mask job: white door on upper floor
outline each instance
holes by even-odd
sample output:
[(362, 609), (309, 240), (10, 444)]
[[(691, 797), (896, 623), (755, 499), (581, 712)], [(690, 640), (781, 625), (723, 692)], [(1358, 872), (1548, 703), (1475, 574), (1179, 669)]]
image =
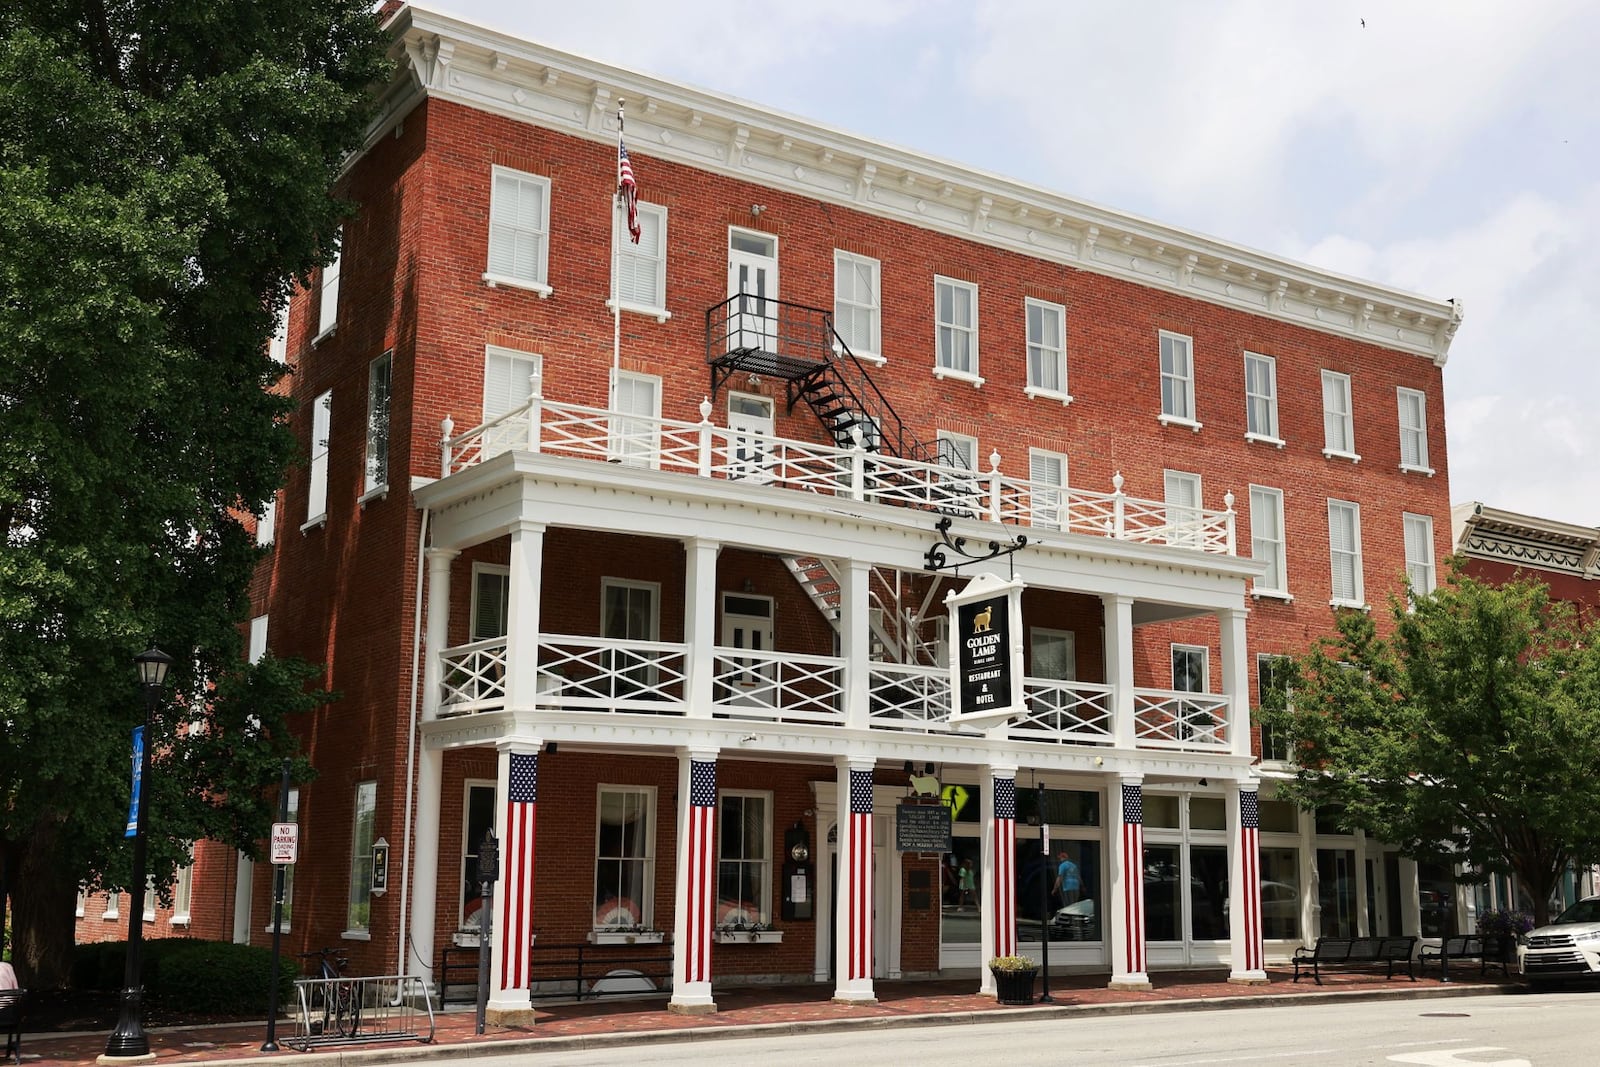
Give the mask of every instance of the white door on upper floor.
[[(774, 607), (771, 598), (745, 594), (724, 593), (722, 600), (723, 613), (720, 644), (727, 649), (748, 650), (755, 653), (769, 653), (772, 649), (774, 634), (773, 619)], [(757, 656), (734, 656), (717, 664), (721, 682), (719, 698), (736, 705), (771, 707), (776, 705), (774, 664), (772, 660)]]
[(729, 395), (728, 425), (731, 432), (729, 477), (760, 481), (770, 481), (771, 441), (775, 430), (772, 398), (736, 392)]
[(739, 298), (730, 306), (729, 349), (776, 352), (778, 332), (778, 266), (776, 237), (768, 234), (731, 227), (729, 239), (729, 298)]

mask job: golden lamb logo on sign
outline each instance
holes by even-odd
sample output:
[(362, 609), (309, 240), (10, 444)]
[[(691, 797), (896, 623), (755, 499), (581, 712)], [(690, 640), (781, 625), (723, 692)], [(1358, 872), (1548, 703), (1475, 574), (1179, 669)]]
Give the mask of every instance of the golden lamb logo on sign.
[(951, 665), (952, 712), (949, 721), (987, 725), (1022, 714), (1021, 689), (1022, 665), (1020, 599), (1023, 583), (1016, 579), (1004, 580), (988, 574), (978, 576), (962, 591), (945, 598), (952, 615), (950, 632), (959, 636)]

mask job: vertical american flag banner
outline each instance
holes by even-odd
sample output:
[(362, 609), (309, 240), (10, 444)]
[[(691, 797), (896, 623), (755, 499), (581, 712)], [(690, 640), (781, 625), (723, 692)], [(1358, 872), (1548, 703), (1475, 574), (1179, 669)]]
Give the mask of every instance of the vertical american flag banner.
[(636, 244), (640, 241), (642, 232), (637, 205), (637, 184), (623, 139), (624, 111), (620, 105), (617, 112), (618, 128), (618, 193), (622, 197), (626, 210), (627, 226), (632, 242)]
[(1145, 945), (1143, 875), (1142, 787), (1135, 784), (1123, 784), (1121, 788), (1122, 808), (1121, 849), (1123, 896), (1122, 904), (1126, 934), (1126, 974), (1142, 974), (1145, 970)]
[(509, 769), (499, 888), (504, 900), (503, 920), (500, 929), (502, 967), (500, 989), (521, 989), (529, 986), (534, 894), (538, 754), (512, 752), (509, 756)]
[(686, 894), (687, 906), (686, 943), (677, 948), (685, 954), (685, 982), (709, 982), (711, 978), (711, 954), (716, 852), (715, 823), (717, 762), (690, 759), (689, 817), (684, 831), (687, 835), (687, 879), (680, 891)]
[(848, 915), (849, 942), (848, 975), (849, 980), (873, 978), (872, 878), (873, 873), (873, 775), (871, 770), (853, 769), (849, 771), (850, 789), (849, 808)]
[(1261, 971), (1264, 966), (1264, 951), (1262, 926), (1259, 833), (1259, 793), (1255, 790), (1241, 790), (1239, 794), (1240, 833), (1238, 846), (1240, 850), (1242, 863), (1241, 891), (1243, 903), (1244, 927), (1244, 970)]
[(986, 874), (990, 881), (993, 904), (993, 934), (994, 954), (998, 956), (1014, 955), (1016, 951), (1016, 905), (1015, 846), (1016, 786), (1014, 778), (997, 776), (993, 780), (994, 808), (993, 831), (993, 868)]

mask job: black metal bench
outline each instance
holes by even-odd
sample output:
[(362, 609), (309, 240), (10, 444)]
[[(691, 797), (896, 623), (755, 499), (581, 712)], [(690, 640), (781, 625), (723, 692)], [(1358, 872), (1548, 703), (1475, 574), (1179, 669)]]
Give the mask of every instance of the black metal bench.
[(1297, 983), (1303, 973), (1309, 973), (1320, 986), (1323, 967), (1385, 967), (1386, 979), (1394, 977), (1397, 965), (1403, 965), (1405, 974), (1416, 982), (1413, 960), (1417, 938), (1412, 936), (1387, 936), (1383, 937), (1320, 937), (1313, 948), (1299, 947), (1293, 956), (1294, 974), (1293, 981)]
[(18, 1065), (22, 1062), (21, 1043), (22, 1038), (23, 1012), (26, 1000), (26, 991), (18, 988), (13, 990), (0, 990), (0, 1033), (5, 1035), (4, 1051), (0, 1053), (0, 1063), (13, 1054)]
[(1477, 935), (1457, 935), (1444, 938), (1439, 947), (1423, 946), (1418, 955), (1418, 963), (1425, 968), (1429, 964), (1438, 964), (1443, 974), (1449, 965), (1459, 961), (1478, 961), (1480, 965), (1480, 975), (1486, 975), (1490, 966), (1499, 967), (1503, 974), (1509, 975), (1508, 963), (1502, 958), (1496, 959), (1493, 952), (1487, 951), (1484, 939)]
[(532, 946), (530, 962), (530, 999), (557, 997), (582, 999), (612, 995), (670, 995), (673, 979), (673, 956), (671, 946), (653, 943), (613, 946), (583, 942), (555, 944), (538, 941)]
[[(479, 960), (479, 948), (475, 946), (452, 946), (442, 949), (440, 962), (435, 971), (438, 1001), (441, 1005), (445, 1002), (452, 984), (472, 987), (472, 995), (469, 999), (475, 1000), (480, 967)], [(452, 983), (452, 976), (456, 976), (456, 982)]]

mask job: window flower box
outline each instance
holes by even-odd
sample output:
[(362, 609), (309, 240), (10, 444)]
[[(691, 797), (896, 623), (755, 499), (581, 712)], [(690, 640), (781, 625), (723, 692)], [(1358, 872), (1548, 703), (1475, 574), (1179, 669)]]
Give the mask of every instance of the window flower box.
[(611, 930), (592, 930), (588, 935), (589, 942), (596, 945), (662, 944), (666, 936), (663, 931), (642, 929), (613, 929)]
[(718, 944), (772, 944), (781, 943), (783, 939), (783, 931), (764, 926), (727, 926), (715, 928), (715, 938)]

